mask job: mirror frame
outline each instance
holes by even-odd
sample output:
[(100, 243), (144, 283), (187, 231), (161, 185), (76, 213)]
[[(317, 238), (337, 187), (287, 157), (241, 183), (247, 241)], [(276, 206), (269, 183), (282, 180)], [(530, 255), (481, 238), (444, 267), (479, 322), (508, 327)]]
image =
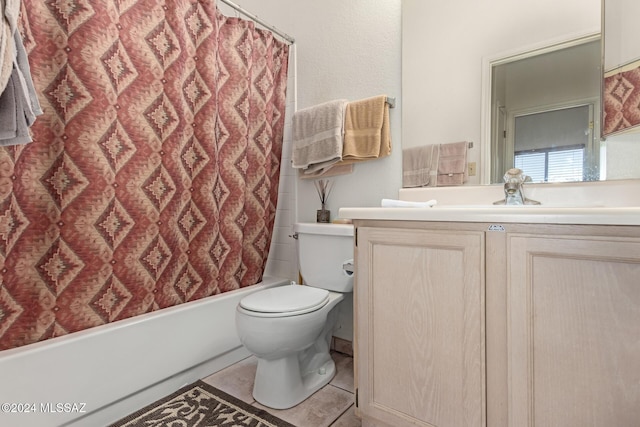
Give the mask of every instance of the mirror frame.
[[(482, 82), (481, 105), (481, 147), (480, 160), (481, 164), (480, 185), (491, 184), (492, 150), (492, 140), (491, 136), (492, 130), (492, 75), (494, 66), (547, 53), (598, 40), (602, 32), (592, 32), (568, 35), (558, 39), (548, 40), (513, 50), (483, 57), (481, 75)], [(602, 89), (601, 91), (601, 105), (602, 103)]]

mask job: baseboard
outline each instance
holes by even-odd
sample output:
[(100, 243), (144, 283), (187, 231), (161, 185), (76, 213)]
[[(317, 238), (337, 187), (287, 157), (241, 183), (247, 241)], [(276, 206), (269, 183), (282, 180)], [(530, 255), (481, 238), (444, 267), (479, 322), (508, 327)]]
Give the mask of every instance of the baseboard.
[(354, 355), (352, 342), (344, 339), (333, 336), (331, 343), (331, 350), (348, 355), (352, 357)]

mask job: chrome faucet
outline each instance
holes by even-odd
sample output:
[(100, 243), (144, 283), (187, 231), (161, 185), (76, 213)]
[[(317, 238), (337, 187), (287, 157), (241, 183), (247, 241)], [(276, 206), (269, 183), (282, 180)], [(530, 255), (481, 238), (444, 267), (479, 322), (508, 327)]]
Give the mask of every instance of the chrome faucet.
[(530, 177), (524, 174), (522, 170), (517, 168), (512, 168), (507, 171), (503, 178), (504, 182), (504, 187), (505, 199), (494, 202), (494, 205), (539, 205), (540, 202), (524, 197), (523, 183), (530, 179)]

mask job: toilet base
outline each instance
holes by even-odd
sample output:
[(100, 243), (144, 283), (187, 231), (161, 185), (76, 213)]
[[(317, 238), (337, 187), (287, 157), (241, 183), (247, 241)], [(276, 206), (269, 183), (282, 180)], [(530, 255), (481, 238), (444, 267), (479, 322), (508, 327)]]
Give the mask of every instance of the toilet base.
[(285, 409), (293, 407), (303, 401), (330, 382), (336, 371), (335, 364), (331, 357), (319, 364), (317, 368), (300, 375), (300, 364), (297, 354), (291, 356), (275, 360), (258, 359), (258, 367), (252, 396), (260, 403), (265, 406), (276, 409)]

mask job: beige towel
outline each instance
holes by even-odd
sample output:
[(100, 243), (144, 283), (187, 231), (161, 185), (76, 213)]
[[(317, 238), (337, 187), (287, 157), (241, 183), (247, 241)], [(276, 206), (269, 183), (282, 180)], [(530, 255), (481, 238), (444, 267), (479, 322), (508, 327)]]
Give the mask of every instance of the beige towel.
[(441, 144), (439, 147), (437, 186), (444, 186), (461, 185), (467, 181), (467, 152), (468, 142), (456, 142), (458, 143)]
[(358, 161), (370, 160), (388, 156), (391, 152), (391, 143), (389, 123), (389, 107), (386, 101), (387, 97), (383, 95), (348, 103), (345, 115), (345, 133), (343, 153), (343, 164)]
[(404, 149), (403, 152), (403, 182), (402, 186), (405, 188), (415, 187), (433, 186), (435, 185), (435, 179), (431, 179), (432, 175), (435, 178), (437, 167), (439, 146), (435, 145), (429, 145)]
[(292, 164), (294, 168), (303, 169), (304, 173), (321, 173), (337, 162), (341, 160), (344, 140), (343, 135), (344, 117), (347, 100), (335, 100), (297, 111), (293, 117), (293, 131)]

